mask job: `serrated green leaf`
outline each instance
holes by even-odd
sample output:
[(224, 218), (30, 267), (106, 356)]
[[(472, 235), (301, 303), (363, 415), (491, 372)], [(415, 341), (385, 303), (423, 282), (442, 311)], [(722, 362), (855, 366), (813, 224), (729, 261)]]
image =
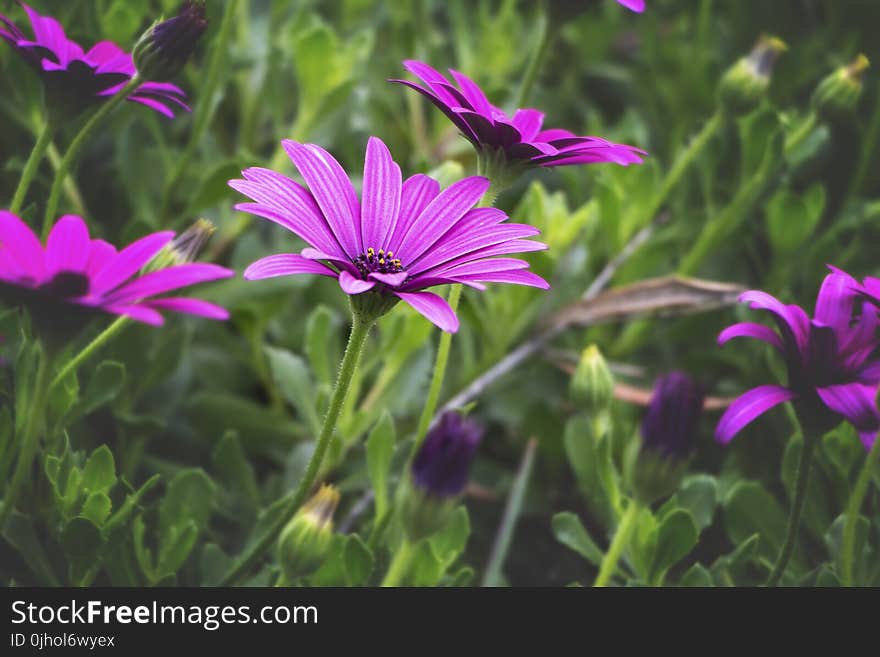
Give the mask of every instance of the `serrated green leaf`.
[(112, 506), (111, 499), (103, 492), (97, 491), (89, 494), (84, 503), (80, 513), (84, 517), (88, 519), (100, 528), (104, 523), (110, 514)]
[(112, 452), (106, 445), (102, 445), (93, 451), (86, 463), (82, 476), (82, 487), (87, 492), (108, 492), (116, 482), (115, 464)]

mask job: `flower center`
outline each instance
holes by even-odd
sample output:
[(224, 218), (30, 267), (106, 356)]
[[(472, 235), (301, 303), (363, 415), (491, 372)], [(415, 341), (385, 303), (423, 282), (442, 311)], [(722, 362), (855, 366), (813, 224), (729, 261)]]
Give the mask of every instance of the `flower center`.
[(48, 282), (40, 286), (40, 290), (53, 296), (64, 298), (71, 298), (84, 296), (88, 293), (90, 285), (88, 277), (80, 273), (67, 271), (63, 271), (58, 273)]
[(356, 266), (363, 277), (366, 279), (369, 273), (395, 274), (404, 270), (400, 259), (394, 257), (394, 252), (381, 249), (376, 250), (372, 247), (368, 247), (366, 252), (359, 255), (351, 262)]

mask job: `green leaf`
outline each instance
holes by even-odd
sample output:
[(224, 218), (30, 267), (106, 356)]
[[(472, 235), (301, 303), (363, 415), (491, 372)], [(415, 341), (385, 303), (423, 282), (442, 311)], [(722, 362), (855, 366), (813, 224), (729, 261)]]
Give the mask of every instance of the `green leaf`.
[(99, 529), (90, 519), (83, 517), (74, 517), (64, 528), (61, 533), (60, 540), (67, 558), (69, 567), (69, 579), (71, 584), (76, 585), (80, 584), (89, 570), (97, 564), (105, 541)]
[(295, 407), (299, 415), (307, 424), (312, 434), (316, 436), (320, 434), (322, 427), (322, 422), (318, 414), (316, 406), (315, 387), (306, 364), (303, 359), (286, 350), (273, 347), (264, 347), (268, 359), (274, 381), (279, 390), (286, 400)]
[(793, 252), (805, 242), (814, 232), (825, 206), (825, 189), (817, 184), (812, 186), (804, 193), (795, 193), (786, 188), (781, 189), (774, 194), (767, 203), (766, 210), (768, 233), (773, 247), (779, 251), (789, 253)]
[(409, 573), (404, 579), (404, 583), (408, 583), (414, 586), (435, 586), (441, 578), (445, 570), (444, 564), (435, 553), (429, 541), (420, 541), (415, 548), (410, 564)]
[(700, 474), (687, 477), (677, 492), (662, 507), (659, 514), (662, 518), (669, 512), (679, 508), (689, 511), (700, 530), (707, 528), (712, 522), (717, 504), (718, 483), (713, 476)]
[(113, 531), (123, 526), (130, 516), (142, 497), (158, 483), (160, 479), (160, 475), (156, 474), (151, 477), (135, 492), (126, 496), (125, 500), (121, 506), (107, 521), (103, 528), (105, 535), (109, 535)]
[(253, 467), (247, 458), (238, 436), (233, 432), (226, 432), (212, 452), (212, 462), (219, 477), (230, 491), (234, 491), (236, 499), (244, 500), (248, 509), (255, 510), (260, 507), (260, 495), (255, 473)]
[(97, 491), (89, 494), (85, 501), (81, 510), (81, 516), (87, 518), (97, 526), (101, 527), (110, 514), (112, 506), (111, 499), (103, 492)]
[(87, 492), (108, 492), (116, 482), (115, 465), (113, 454), (106, 445), (102, 445), (93, 451), (85, 465), (82, 476), (82, 487)]
[(330, 387), (333, 383), (333, 375), (335, 364), (339, 361), (334, 355), (337, 351), (338, 327), (333, 313), (325, 306), (319, 305), (310, 314), (306, 324), (305, 353), (315, 377), (320, 383)]
[(662, 584), (663, 579), (668, 569), (690, 553), (698, 542), (699, 532), (697, 525), (690, 512), (683, 509), (678, 509), (665, 516), (658, 527), (657, 542), (652, 569), (652, 581), (658, 585)]
[(375, 498), (376, 517), (382, 518), (388, 510), (388, 475), (390, 470), (396, 439), (394, 423), (389, 413), (385, 410), (382, 415), (371, 431), (366, 442), (367, 469)]
[(603, 553), (593, 541), (577, 516), (570, 512), (561, 512), (553, 515), (552, 526), (554, 535), (559, 542), (581, 555), (588, 561), (598, 567), (603, 559)]
[(564, 444), (569, 463), (575, 474), (581, 492), (589, 498), (595, 495), (599, 490), (597, 468), (597, 457), (592, 429), (588, 420), (581, 416), (575, 416), (566, 423), (564, 437)]
[(39, 583), (54, 586), (60, 586), (61, 584), (54, 573), (42, 543), (35, 533), (30, 517), (13, 510), (10, 514), (2, 533), (3, 537), (7, 543), (15, 549), (26, 564), (38, 578)]
[(95, 370), (78, 402), (68, 413), (64, 421), (68, 424), (86, 416), (115, 399), (123, 387), (125, 378), (125, 367), (122, 363), (111, 361), (104, 361)]
[(742, 582), (746, 567), (755, 559), (761, 542), (759, 534), (754, 534), (738, 545), (734, 551), (720, 557), (712, 564), (710, 571), (719, 583), (728, 586), (733, 586)]
[(724, 521), (729, 538), (735, 545), (739, 545), (756, 533), (761, 537), (759, 549), (763, 557), (770, 561), (774, 561), (784, 541), (787, 524), (787, 517), (776, 499), (767, 492), (760, 484), (750, 481), (739, 481), (730, 491), (724, 503)]
[(350, 534), (346, 539), (343, 556), (346, 586), (361, 586), (367, 583), (374, 567), (374, 558), (372, 552), (357, 534)]
[[(869, 564), (870, 554), (870, 546), (868, 539), (870, 528), (870, 521), (865, 517), (860, 515), (856, 523), (853, 557), (853, 584), (866, 583), (866, 576)], [(836, 573), (843, 573), (843, 565), (842, 561), (843, 553), (843, 536), (846, 523), (846, 514), (841, 514), (832, 523), (824, 538), (832, 557)]]
[(698, 563), (691, 566), (682, 576), (678, 584), (680, 587), (714, 587), (714, 582), (711, 573), (704, 567)]
[(158, 570), (162, 575), (175, 572), (186, 558), (194, 545), (199, 533), (205, 526), (212, 512), (215, 486), (202, 469), (191, 468), (179, 471), (171, 481), (159, 508), (159, 543)]
[(132, 527), (132, 532), (135, 555), (142, 572), (148, 581), (152, 582), (156, 581), (155, 567), (153, 563), (153, 558), (152, 551), (144, 542), (146, 527), (142, 516), (140, 515), (135, 518)]
[(465, 549), (470, 532), (470, 523), (467, 509), (462, 505), (456, 508), (446, 526), (439, 532), (430, 537), (428, 541), (431, 545), (433, 552), (445, 568), (449, 567)]

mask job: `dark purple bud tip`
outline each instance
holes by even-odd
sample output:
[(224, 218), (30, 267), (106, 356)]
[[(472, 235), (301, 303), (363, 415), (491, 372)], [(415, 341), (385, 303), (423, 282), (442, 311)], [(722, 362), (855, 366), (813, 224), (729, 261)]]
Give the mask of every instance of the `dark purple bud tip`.
[(208, 21), (206, 17), (204, 0), (185, 0), (181, 6), (177, 15), (170, 19), (155, 23), (141, 36), (133, 50), (134, 61), (139, 75), (146, 80), (162, 81), (170, 78), (179, 72), (190, 58), (202, 34), (207, 27)]
[(414, 486), (428, 496), (439, 498), (451, 498), (461, 494), (467, 482), (470, 467), (484, 432), (483, 427), (478, 423), (465, 417), (459, 413), (450, 411), (445, 413), (427, 436), (413, 462), (412, 469), (412, 479)]
[(695, 444), (701, 411), (703, 406), (704, 394), (703, 387), (682, 371), (673, 371), (659, 378), (656, 383), (650, 405), (642, 423), (642, 436), (644, 448), (658, 453), (667, 458), (686, 459), (692, 451)]

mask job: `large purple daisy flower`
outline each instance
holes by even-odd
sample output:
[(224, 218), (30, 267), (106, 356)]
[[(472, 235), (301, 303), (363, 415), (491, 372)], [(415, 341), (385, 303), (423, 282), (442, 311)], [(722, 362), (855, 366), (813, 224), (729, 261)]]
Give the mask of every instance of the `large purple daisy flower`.
[(576, 135), (564, 129), (542, 129), (544, 114), (536, 109), (518, 109), (512, 117), (491, 103), (479, 86), (463, 74), (450, 69), (450, 73), (458, 87), (429, 65), (418, 61), (409, 60), (404, 62), (405, 68), (423, 81), (424, 86), (407, 80), (391, 80), (412, 88), (425, 96), (445, 114), (484, 157), (493, 157), (499, 152), (509, 165), (554, 167), (554, 166), (608, 162), (624, 165), (640, 163), (645, 152), (632, 146), (617, 144), (598, 137)]
[(158, 232), (139, 239), (120, 251), (106, 241), (90, 238), (87, 226), (80, 217), (71, 215), (61, 217), (50, 232), (44, 248), (34, 233), (20, 218), (9, 212), (0, 211), (0, 300), (10, 304), (26, 306), (37, 321), (76, 327), (99, 311), (125, 316), (152, 325), (160, 325), (164, 322), (159, 310), (180, 312), (216, 319), (228, 319), (228, 312), (223, 308), (199, 299), (158, 296), (187, 286), (232, 276), (235, 272), (214, 264), (188, 263), (138, 274), (174, 237), (173, 231)]
[(863, 303), (859, 319), (852, 321), (854, 302), (858, 295), (858, 283), (845, 272), (833, 269), (820, 288), (812, 320), (799, 306), (784, 304), (762, 291), (749, 291), (740, 296), (741, 301), (750, 303), (750, 308), (767, 310), (774, 314), (779, 333), (761, 324), (741, 323), (728, 327), (719, 335), (718, 342), (722, 345), (734, 337), (751, 337), (769, 343), (784, 357), (788, 370), (788, 385), (763, 385), (748, 391), (734, 401), (721, 418), (716, 430), (717, 440), (727, 443), (744, 427), (764, 412), (785, 401), (793, 401), (803, 427), (824, 433), (844, 419), (854, 425), (866, 447), (870, 448), (880, 427), (880, 419), (875, 400), (880, 380), (880, 360), (876, 359), (878, 311), (871, 303)]
[[(6, 16), (0, 15), (0, 37), (10, 43), (21, 56), (39, 72), (52, 99), (62, 103), (76, 113), (117, 93), (137, 73), (131, 55), (110, 41), (100, 41), (85, 53), (81, 46), (68, 38), (59, 22), (52, 17), (40, 15), (26, 4), (20, 3), (30, 19), (35, 38), (30, 39)], [(166, 82), (145, 82), (127, 100), (140, 103), (168, 117), (174, 117), (172, 106), (177, 105), (188, 112), (190, 108), (184, 103), (185, 94), (178, 86)]]
[(250, 265), (243, 275), (250, 280), (293, 274), (318, 274), (337, 278), (343, 291), (350, 295), (377, 294), (387, 300), (401, 299), (442, 329), (453, 333), (459, 327), (458, 319), (444, 299), (424, 288), (457, 282), (482, 290), (485, 282), (501, 282), (548, 288), (546, 281), (528, 270), (526, 260), (490, 257), (544, 249), (547, 245), (524, 239), (540, 232), (529, 225), (504, 223), (508, 216), (496, 208), (474, 208), (491, 184), (483, 177), (468, 177), (441, 191), (437, 181), (420, 173), (402, 181), (400, 169), (381, 140), (371, 136), (367, 147), (360, 203), (348, 175), (332, 155), (317, 145), (283, 140), (282, 145), (308, 185), (308, 190), (280, 173), (260, 167), (243, 170), (244, 179), (230, 180), (229, 185), (255, 201), (236, 205), (236, 209), (261, 216), (283, 226), (310, 244), (298, 254), (282, 254), (266, 257)]

